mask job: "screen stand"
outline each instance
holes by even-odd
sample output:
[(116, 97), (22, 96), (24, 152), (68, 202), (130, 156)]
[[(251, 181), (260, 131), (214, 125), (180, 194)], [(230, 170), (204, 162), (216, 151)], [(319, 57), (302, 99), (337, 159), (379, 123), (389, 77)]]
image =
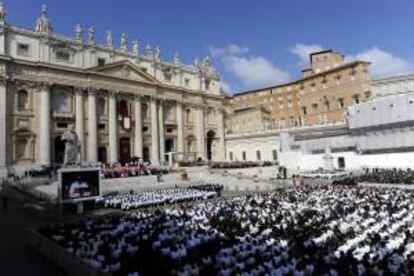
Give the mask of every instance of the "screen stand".
[(77, 205), (77, 214), (79, 215), (83, 214), (84, 209), (83, 202), (78, 202)]

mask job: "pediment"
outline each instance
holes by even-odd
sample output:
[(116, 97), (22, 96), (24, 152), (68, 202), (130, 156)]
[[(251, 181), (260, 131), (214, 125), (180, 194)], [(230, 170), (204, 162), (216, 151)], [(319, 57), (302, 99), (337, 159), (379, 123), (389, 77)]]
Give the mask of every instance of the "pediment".
[(131, 80), (143, 82), (156, 83), (158, 82), (154, 77), (147, 73), (136, 65), (131, 62), (127, 60), (123, 60), (125, 61), (121, 61), (104, 65), (104, 66), (95, 67), (87, 69), (87, 71), (94, 72), (106, 75), (113, 77), (121, 78)]

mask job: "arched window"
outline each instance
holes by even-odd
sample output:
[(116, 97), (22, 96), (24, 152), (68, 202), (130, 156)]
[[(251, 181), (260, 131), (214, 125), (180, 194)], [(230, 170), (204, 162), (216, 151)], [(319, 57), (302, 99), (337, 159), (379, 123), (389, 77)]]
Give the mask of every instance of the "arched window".
[(64, 94), (63, 93), (55, 95), (54, 100), (54, 110), (57, 112), (68, 112), (69, 107), (68, 102), (68, 97)]
[(98, 101), (98, 115), (101, 116), (105, 115), (106, 113), (106, 100), (103, 98), (99, 98)]
[(18, 105), (18, 109), (19, 111), (23, 111), (28, 109), (28, 92), (24, 90), (20, 90), (18, 93), (18, 101), (17, 99)]

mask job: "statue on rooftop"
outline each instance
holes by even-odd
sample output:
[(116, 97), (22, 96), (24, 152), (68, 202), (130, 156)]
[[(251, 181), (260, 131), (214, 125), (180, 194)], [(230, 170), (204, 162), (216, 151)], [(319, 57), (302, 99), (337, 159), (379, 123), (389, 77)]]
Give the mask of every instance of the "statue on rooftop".
[(83, 38), (83, 28), (81, 24), (77, 24), (75, 28), (75, 39), (81, 41)]
[(92, 25), (90, 28), (89, 26), (88, 33), (88, 39), (89, 43), (95, 43), (96, 37), (95, 29)]
[(126, 33), (122, 33), (121, 38), (121, 45), (120, 47), (123, 51), (127, 51), (128, 49), (128, 38)]
[(159, 46), (157, 46), (154, 51), (154, 60), (156, 61), (160, 61), (161, 52)]
[(138, 55), (138, 57), (140, 53), (139, 52), (139, 40), (137, 39), (136, 38), (133, 42), (133, 46), (132, 51), (134, 55)]
[(106, 34), (106, 42), (107, 46), (112, 48), (113, 46), (113, 35), (112, 30), (108, 30)]

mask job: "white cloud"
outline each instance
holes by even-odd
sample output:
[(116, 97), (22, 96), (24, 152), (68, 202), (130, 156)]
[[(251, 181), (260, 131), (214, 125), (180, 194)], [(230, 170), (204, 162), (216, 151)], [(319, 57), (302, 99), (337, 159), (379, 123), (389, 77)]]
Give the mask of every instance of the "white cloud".
[(397, 75), (404, 74), (414, 71), (414, 65), (408, 61), (402, 58), (396, 56), (391, 53), (382, 50), (377, 47), (374, 47), (355, 55), (346, 56), (346, 61), (350, 61), (357, 60), (367, 61), (371, 62), (371, 75), (375, 77), (381, 77)]
[(247, 89), (258, 88), (278, 84), (289, 81), (290, 78), (289, 73), (279, 68), (269, 60), (262, 56), (254, 56), (249, 54), (250, 52), (248, 48), (239, 46), (234, 44), (231, 44), (223, 48), (210, 47), (210, 52), (211, 56), (219, 60), (223, 63), (225, 70), (235, 76), (242, 84)]
[(221, 48), (217, 48), (212, 46), (209, 47), (210, 53), (210, 54), (212, 57), (213, 58), (220, 58), (224, 56), (233, 55), (241, 55), (246, 54), (250, 51), (249, 48), (240, 46), (235, 44), (230, 44), (225, 47)]
[(321, 51), (324, 49), (321, 45), (315, 44), (309, 45), (297, 43), (294, 47), (290, 48), (290, 52), (299, 57), (300, 61), (299, 65), (303, 67), (304, 66), (309, 66), (309, 55), (312, 53)]
[(220, 82), (220, 86), (224, 91), (225, 92), (230, 92), (231, 90), (231, 89), (230, 85), (226, 82), (222, 80)]

